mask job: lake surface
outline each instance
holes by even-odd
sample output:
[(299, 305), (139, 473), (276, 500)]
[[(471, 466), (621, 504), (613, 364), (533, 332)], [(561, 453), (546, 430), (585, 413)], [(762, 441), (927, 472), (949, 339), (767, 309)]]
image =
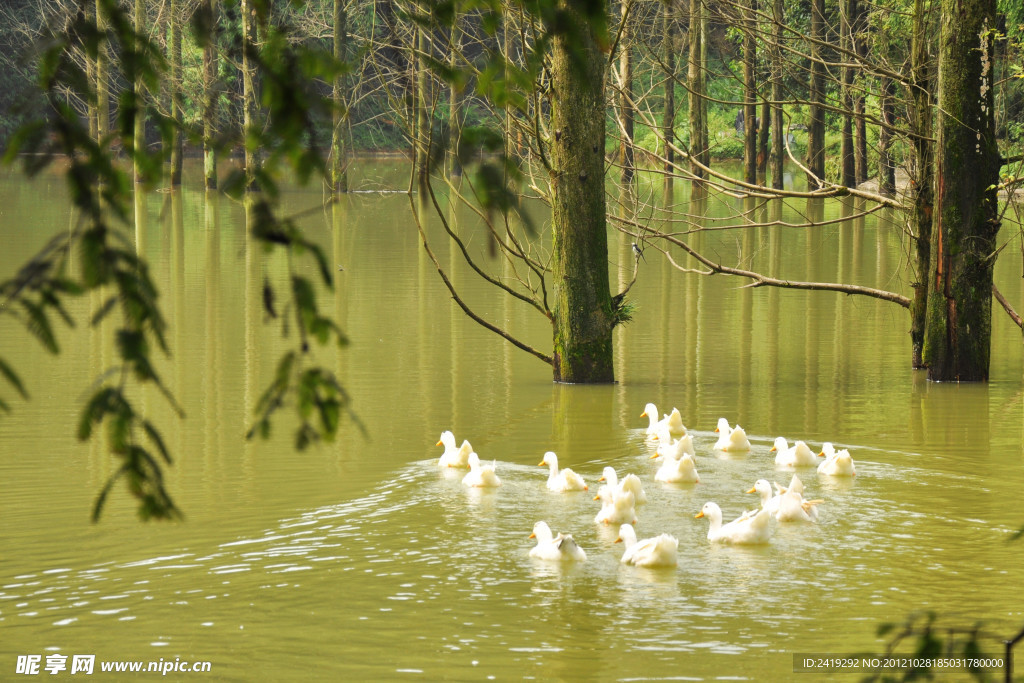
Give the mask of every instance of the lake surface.
[[(89, 524), (91, 504), (114, 464), (98, 442), (81, 444), (73, 438), (82, 396), (115, 357), (109, 327), (93, 329), (86, 323), (99, 298), (76, 302), (77, 328), (60, 332), (62, 355), (52, 358), (8, 318), (0, 330), (4, 357), (25, 374), (30, 402), (1, 390), (14, 409), (0, 424), (5, 456), (0, 461), (0, 679), (13, 676), (17, 655), (95, 654), (97, 660), (210, 661), (212, 680), (407, 679), (777, 680), (792, 677), (794, 653), (882, 653), (877, 625), (933, 609), (947, 626), (974, 627), (995, 638), (1010, 637), (1024, 624), (1024, 542), (1006, 542), (1024, 522), (1024, 351), (1019, 330), (995, 307), (992, 381), (986, 385), (931, 384), (910, 368), (909, 316), (895, 304), (829, 293), (743, 288), (737, 279), (682, 273), (649, 247), (630, 296), (638, 306), (634, 321), (615, 332), (616, 385), (595, 387), (552, 384), (550, 368), (478, 326), (457, 308), (421, 247), (406, 195), (350, 194), (337, 210), (320, 211), (320, 189), (287, 191), (284, 203), (343, 270), (323, 302), (352, 340), (348, 348), (318, 352), (347, 388), (366, 435), (348, 421), (336, 442), (294, 453), (288, 419), (279, 419), (268, 442), (245, 442), (254, 404), (288, 343), (262, 312), (261, 284), (285, 277), (282, 257), (265, 257), (247, 241), (242, 206), (199, 190), (197, 173), (179, 194), (151, 193), (134, 238), (161, 289), (173, 358), (160, 362), (165, 379), (188, 415), (180, 421), (157, 394), (140, 397), (175, 456), (168, 487), (186, 517), (181, 523), (139, 523), (124, 488), (116, 486), (100, 523)], [(852, 282), (908, 293), (907, 244), (901, 227), (875, 215), (812, 228), (762, 227), (700, 234), (689, 239), (724, 262), (791, 279)], [(778, 524), (770, 545), (752, 548), (711, 546), (697, 512), (708, 499), (720, 503), (728, 520), (757, 503), (746, 491), (759, 477), (786, 483), (791, 473), (777, 470), (769, 447), (777, 436), (850, 448), (859, 468), (852, 482), (800, 470), (809, 497), (822, 499), (818, 524)], [(0, 184), (1, 271), (5, 277), (73, 221), (57, 175), (26, 181), (6, 172)], [(679, 540), (679, 568), (655, 571), (622, 566), (614, 529), (595, 524), (593, 494), (604, 466), (640, 475), (650, 501), (639, 509), (638, 536), (673, 533)], [(475, 311), (548, 352), (551, 328), (542, 316), (474, 279), (431, 222), (430, 242)], [(649, 401), (666, 413), (675, 405), (695, 437), (699, 485), (658, 485), (640, 414)], [(494, 491), (466, 490), (455, 472), (439, 470), (437, 439), (448, 428), (496, 465), (505, 485)], [(590, 560), (569, 568), (530, 559), (530, 530), (539, 518), (575, 536)], [(1017, 226), (1006, 226), (996, 282), (1009, 300), (1024, 308)], [(592, 484), (589, 493), (550, 494), (539, 461), (548, 449)], [(363, 189), (406, 187), (407, 170), (393, 161), (371, 161), (354, 173)], [(754, 446), (748, 455), (726, 457), (712, 449), (719, 416), (745, 427)], [(633, 277), (632, 237), (611, 233), (609, 267), (616, 290)], [(488, 264), (486, 235), (466, 210), (458, 220), (474, 254)], [(705, 210), (710, 220), (746, 208), (739, 199), (712, 199)], [(796, 220), (805, 203), (751, 212), (750, 216)], [(826, 220), (858, 212), (834, 201), (823, 208)]]

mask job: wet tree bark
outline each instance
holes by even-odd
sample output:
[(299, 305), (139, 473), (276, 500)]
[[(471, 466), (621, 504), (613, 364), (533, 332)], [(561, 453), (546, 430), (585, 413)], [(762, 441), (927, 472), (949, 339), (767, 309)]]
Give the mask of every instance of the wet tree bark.
[(941, 6), (940, 58), (938, 82), (936, 219), (932, 241), (933, 262), (929, 271), (927, 313), (924, 354), (929, 379), (939, 381), (987, 381), (989, 372), (993, 275), (999, 219), (996, 186), (999, 180), (1000, 156), (995, 137), (993, 85), (994, 50), (992, 32), (997, 23), (997, 0), (943, 0)]
[(246, 133), (245, 155), (246, 191), (259, 191), (257, 172), (260, 161), (259, 150), (249, 142), (247, 133), (256, 125), (257, 107), (257, 75), (250, 53), (257, 49), (256, 34), (256, 13), (250, 0), (241, 0), (241, 14), (243, 47), (242, 56), (243, 104), (243, 129)]
[(557, 9), (578, 18), (577, 25), (586, 27), (571, 41), (560, 35), (555, 37), (552, 48), (552, 127), (554, 134), (551, 152), (553, 171), (552, 226), (554, 245), (552, 263), (553, 293), (553, 374), (556, 381), (579, 383), (614, 382), (612, 351), (613, 306), (609, 288), (604, 182), (605, 157), (604, 57), (585, 18), (579, 17), (573, 0), (557, 0)]
[(664, 22), (663, 45), (663, 59), (665, 74), (663, 118), (663, 135), (665, 142), (664, 158), (665, 184), (667, 190), (671, 189), (673, 181), (674, 152), (673, 147), (675, 139), (674, 133), (675, 111), (675, 78), (676, 74), (675, 57), (675, 27), (674, 0), (663, 0)]
[(879, 132), (879, 156), (878, 161), (879, 191), (883, 196), (892, 197), (895, 193), (895, 165), (892, 159), (892, 127), (894, 123), (894, 110), (893, 101), (895, 94), (892, 80), (887, 77), (882, 77), (880, 82), (881, 98), (880, 106), (882, 123)]

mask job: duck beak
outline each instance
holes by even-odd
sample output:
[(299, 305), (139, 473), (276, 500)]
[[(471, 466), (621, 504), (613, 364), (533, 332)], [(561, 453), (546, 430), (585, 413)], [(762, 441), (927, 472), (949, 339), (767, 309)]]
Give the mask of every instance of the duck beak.
[(622, 538), (621, 537), (617, 537), (614, 542), (614, 543), (618, 543), (622, 542)]
[(756, 492), (756, 487), (751, 487), (746, 493), (750, 494)]
[(442, 441), (439, 440), (436, 444), (436, 446), (440, 446), (443, 445)]
[(656, 459), (660, 457), (660, 453), (656, 453), (649, 458), (651, 459)]
[(720, 433), (720, 430), (717, 426), (714, 431), (717, 433)]
[(595, 500), (599, 500), (600, 498), (600, 496), (598, 495), (594, 495), (596, 496), (592, 499)]
[(647, 414), (645, 410), (641, 415), (640, 417), (647, 417)]
[(704, 517), (704, 513), (703, 510), (694, 515), (694, 518), (702, 518)]
[(826, 457), (826, 456), (825, 452), (820, 452), (818, 455), (818, 457)]
[(777, 452), (777, 448), (773, 445), (773, 446), (770, 450), (770, 452)]
[(535, 533), (531, 533), (529, 536), (530, 539), (532, 539), (536, 538), (536, 534)]
[(541, 461), (538, 466), (545, 466), (547, 465), (546, 461)]

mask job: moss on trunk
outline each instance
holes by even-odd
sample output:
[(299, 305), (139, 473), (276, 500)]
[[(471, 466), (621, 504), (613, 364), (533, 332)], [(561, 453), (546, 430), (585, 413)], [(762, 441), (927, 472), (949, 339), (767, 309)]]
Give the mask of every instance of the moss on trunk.
[(998, 222), (998, 203), (995, 187), (999, 178), (1000, 157), (996, 143), (993, 104), (993, 58), (992, 31), (997, 21), (996, 0), (943, 0), (939, 66), (936, 209), (932, 241), (932, 264), (929, 272), (924, 357), (929, 379), (941, 381), (984, 381), (988, 379), (991, 338), (991, 302)]

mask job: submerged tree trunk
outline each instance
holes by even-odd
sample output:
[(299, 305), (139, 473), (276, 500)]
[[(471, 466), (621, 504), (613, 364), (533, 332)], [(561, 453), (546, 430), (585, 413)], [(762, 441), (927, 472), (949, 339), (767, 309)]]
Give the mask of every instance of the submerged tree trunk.
[(911, 318), (912, 368), (924, 368), (922, 357), (926, 323), (928, 288), (926, 283), (931, 264), (931, 237), (932, 233), (934, 164), (932, 139), (932, 87), (928, 50), (927, 21), (925, 9), (925, 0), (915, 0), (914, 7), (911, 64), (911, 106), (909, 110), (913, 132), (914, 164), (911, 192), (914, 209), (911, 217), (914, 242), (916, 280), (913, 284), (914, 294), (910, 308)]
[(674, 175), (674, 153), (675, 91), (676, 66), (675, 61), (675, 27), (674, 0), (663, 0), (664, 22), (663, 45), (663, 59), (665, 74), (663, 121), (663, 135), (665, 142), (664, 156), (665, 160), (665, 185), (667, 190), (671, 189)]
[(744, 120), (744, 181), (750, 184), (757, 184), (757, 137), (756, 90), (756, 44), (755, 40), (757, 4), (757, 0), (747, 0), (747, 6), (745, 10), (745, 30), (743, 42)]
[(816, 189), (824, 179), (825, 169), (824, 140), (825, 133), (824, 116), (825, 75), (822, 44), (825, 38), (824, 0), (812, 0), (811, 9), (811, 36), (812, 40), (809, 89), (810, 93), (810, 102), (808, 118), (808, 139), (806, 165), (809, 171), (808, 182), (809, 189)]
[[(842, 68), (842, 94), (843, 116), (840, 157), (841, 161), (841, 184), (847, 187), (852, 187), (856, 185), (853, 130), (853, 98), (854, 69), (851, 64)], [(843, 51), (843, 61), (848, 63), (852, 61), (849, 54), (853, 49), (853, 24), (856, 11), (857, 0), (843, 0), (841, 7), (841, 20), (840, 24), (841, 44)]]
[(613, 306), (609, 289), (604, 180), (605, 117), (604, 88), (604, 57), (585, 18), (578, 16), (573, 0), (557, 0), (557, 8), (571, 16), (582, 29), (574, 41), (558, 34), (552, 45), (552, 105), (551, 124), (554, 134), (551, 154), (553, 169), (552, 224), (553, 239), (552, 270), (554, 303), (553, 316), (553, 372), (555, 381), (574, 382), (614, 382), (612, 355)]
[[(102, 140), (110, 131), (110, 113), (108, 79), (109, 60), (108, 55), (107, 40), (100, 40), (98, 47), (95, 69), (97, 104), (96, 103), (97, 139)], [(96, 14), (97, 30), (101, 32), (106, 31), (106, 17), (102, 9), (103, 0), (96, 0), (95, 7)]]
[(204, 0), (205, 10), (209, 16), (210, 33), (203, 48), (203, 139), (204, 183), (207, 190), (217, 189), (217, 153), (215, 139), (218, 135), (219, 113), (218, 58), (218, 44), (220, 23), (219, 0)]
[(929, 379), (940, 381), (984, 381), (988, 379), (991, 341), (991, 303), (999, 217), (996, 187), (999, 181), (1000, 156), (995, 135), (993, 85), (993, 30), (998, 22), (996, 0), (942, 0), (938, 100), (936, 220), (932, 243), (934, 258), (930, 271), (924, 353)]
[[(135, 112), (132, 143), (132, 148), (134, 156), (133, 173), (135, 183), (140, 183), (145, 180), (143, 167), (142, 156), (146, 152), (145, 145), (145, 86), (141, 74), (136, 76), (132, 86), (135, 102)], [(143, 35), (145, 30), (145, 4), (143, 0), (134, 0), (134, 29), (137, 35)]]
[[(346, 134), (347, 130), (348, 118), (345, 106), (345, 76), (339, 72), (334, 78), (332, 98), (333, 109), (332, 118), (331, 184), (334, 193), (344, 193), (348, 191)], [(347, 17), (344, 0), (334, 0), (334, 26), (333, 57), (340, 63), (344, 63), (347, 57)]]
[(259, 150), (250, 139), (249, 133), (256, 126), (257, 108), (257, 74), (250, 53), (256, 51), (256, 13), (251, 0), (241, 0), (241, 14), (243, 47), (242, 56), (243, 98), (243, 126), (245, 141), (245, 155), (246, 191), (260, 191), (257, 175), (260, 162)]
[(785, 130), (783, 124), (783, 112), (781, 102), (783, 98), (783, 79), (784, 71), (781, 46), (782, 38), (782, 29), (784, 18), (784, 9), (783, 0), (773, 0), (773, 17), (771, 61), (772, 75), (772, 164), (771, 168), (772, 180), (772, 188), (777, 189), (783, 189), (784, 141)]
[[(449, 88), (449, 121), (450, 143), (449, 147), (450, 165), (450, 176), (459, 178), (462, 174), (462, 168), (458, 157), (458, 153), (462, 132), (462, 109), (461, 94), (459, 85), (454, 79)], [(449, 65), (453, 71), (459, 68), (458, 61), (458, 55), (462, 49), (462, 28), (460, 24), (460, 16), (457, 12), (453, 15), (450, 38), (450, 56)]]
[(882, 77), (880, 85), (881, 93), (880, 111), (882, 122), (879, 132), (879, 156), (878, 161), (879, 191), (883, 196), (892, 197), (895, 193), (895, 165), (892, 159), (892, 127), (894, 123), (894, 114), (893, 99), (895, 94), (892, 80), (887, 77)]
[(705, 12), (701, 0), (690, 0), (689, 25), (689, 38), (688, 87), (690, 140), (688, 152), (691, 158), (691, 172), (694, 177), (693, 190), (695, 194), (699, 194), (705, 190), (702, 180), (706, 177), (705, 171), (695, 161), (706, 166), (709, 154), (706, 147), (707, 135), (706, 104), (704, 97), (705, 70), (703, 42), (704, 22), (703, 17)]
[(169, 26), (170, 82), (171, 117), (175, 126), (172, 131), (170, 162), (170, 187), (180, 186), (182, 177), (184, 142), (183, 128), (184, 122), (182, 88), (182, 53), (181, 12), (179, 0), (171, 0), (169, 8), (170, 28)]
[(414, 106), (415, 110), (414, 137), (415, 171), (418, 195), (422, 199), (428, 198), (429, 153), (431, 130), (429, 126), (429, 107), (428, 78), (426, 57), (428, 46), (427, 41), (426, 30), (423, 26), (416, 25), (416, 44), (415, 57), (413, 61), (416, 70)]
[(621, 81), (620, 86), (619, 109), (623, 131), (622, 142), (620, 148), (621, 182), (626, 185), (632, 181), (634, 174), (634, 150), (633, 146), (634, 130), (633, 92), (632, 36), (630, 11), (632, 6), (631, 0), (622, 0), (621, 7), (620, 58), (619, 68)]

